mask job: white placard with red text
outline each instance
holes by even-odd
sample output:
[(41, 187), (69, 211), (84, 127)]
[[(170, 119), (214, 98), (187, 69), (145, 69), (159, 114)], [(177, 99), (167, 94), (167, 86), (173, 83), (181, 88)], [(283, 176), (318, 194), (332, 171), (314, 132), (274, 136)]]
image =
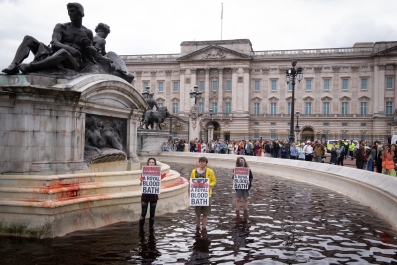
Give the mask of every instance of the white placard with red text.
[(241, 167), (236, 167), (234, 170), (235, 176), (234, 174), (233, 183), (233, 189), (247, 189), (250, 187), (246, 184), (249, 182), (249, 168)]
[(142, 177), (146, 178), (142, 181), (141, 189), (142, 193), (149, 194), (160, 194), (161, 192), (161, 167), (159, 166), (143, 166), (142, 169)]
[(210, 189), (209, 180), (208, 178), (191, 178), (190, 181), (190, 206), (209, 206), (209, 193)]

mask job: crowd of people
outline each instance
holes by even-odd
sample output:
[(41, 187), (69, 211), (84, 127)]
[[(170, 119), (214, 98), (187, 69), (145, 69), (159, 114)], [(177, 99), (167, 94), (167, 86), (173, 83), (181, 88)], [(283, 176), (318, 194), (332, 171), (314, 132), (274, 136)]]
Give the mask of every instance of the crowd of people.
[(285, 159), (293, 159), (325, 163), (326, 157), (326, 153), (330, 153), (330, 164), (344, 166), (344, 160), (349, 158), (356, 161), (356, 167), (360, 169), (396, 176), (395, 165), (397, 163), (396, 144), (383, 144), (379, 141), (375, 141), (372, 145), (367, 144), (366, 140), (362, 140), (356, 145), (353, 140), (340, 140), (328, 146), (319, 140), (313, 141), (299, 141), (290, 145), (289, 146), (288, 141), (272, 140), (243, 140), (239, 141), (215, 140), (206, 143), (203, 139), (197, 139), (189, 141), (183, 140), (173, 140), (163, 144), (163, 151), (193, 152), (200, 153), (211, 153), (235, 155), (243, 155), (269, 157)]

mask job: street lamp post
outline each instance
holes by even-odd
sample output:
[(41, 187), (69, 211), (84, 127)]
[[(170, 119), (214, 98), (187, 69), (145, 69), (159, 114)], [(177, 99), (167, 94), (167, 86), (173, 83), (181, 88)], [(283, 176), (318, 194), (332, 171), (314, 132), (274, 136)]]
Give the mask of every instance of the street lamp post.
[(150, 88), (151, 87), (147, 86), (143, 89), (145, 90), (141, 93), (144, 99), (147, 99), (149, 95), (150, 91), (149, 93), (150, 89)]
[(289, 82), (292, 82), (292, 92), (291, 111), (291, 118), (290, 129), (289, 144), (292, 144), (295, 140), (293, 123), (294, 125), (294, 97), (295, 81), (295, 77), (299, 82), (302, 80), (303, 76), (301, 66), (296, 69), (295, 68), (297, 61), (293, 59), (292, 63), (292, 67), (291, 69), (287, 69), (286, 72), (285, 80), (289, 85)]
[(213, 109), (212, 108), (208, 111), (210, 111), (210, 115), (211, 117), (210, 122), (208, 126), (208, 131), (209, 133), (208, 138), (208, 142), (211, 142), (213, 139), (213, 132), (214, 128), (212, 120)]
[(299, 116), (300, 113), (298, 109), (296, 112), (297, 122), (297, 126), (296, 124), (295, 131), (296, 133), (300, 131), (299, 122), (298, 124)]
[(189, 92), (190, 96), (190, 98), (195, 98), (195, 106), (197, 103), (197, 98), (201, 98), (202, 94), (202, 92), (198, 90), (198, 86), (196, 84), (194, 87), (194, 91)]

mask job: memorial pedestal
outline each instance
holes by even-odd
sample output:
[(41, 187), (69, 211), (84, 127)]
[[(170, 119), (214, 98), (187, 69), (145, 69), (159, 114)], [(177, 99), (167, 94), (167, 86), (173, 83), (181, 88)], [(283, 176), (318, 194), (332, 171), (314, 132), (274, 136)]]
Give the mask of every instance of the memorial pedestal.
[(171, 136), (171, 132), (170, 134), (169, 131), (157, 130), (152, 130), (138, 129), (137, 132), (137, 152), (138, 156), (151, 156), (160, 155), (162, 152), (163, 143), (168, 141)]

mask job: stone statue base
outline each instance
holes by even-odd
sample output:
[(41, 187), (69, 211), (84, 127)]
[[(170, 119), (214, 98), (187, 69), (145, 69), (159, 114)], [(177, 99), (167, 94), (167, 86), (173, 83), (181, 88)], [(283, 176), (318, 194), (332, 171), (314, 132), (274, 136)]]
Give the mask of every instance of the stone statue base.
[(171, 137), (171, 133), (169, 131), (157, 130), (150, 130), (138, 129), (137, 132), (137, 152), (138, 156), (153, 156), (160, 155), (162, 152), (163, 143), (169, 141), (167, 140)]

